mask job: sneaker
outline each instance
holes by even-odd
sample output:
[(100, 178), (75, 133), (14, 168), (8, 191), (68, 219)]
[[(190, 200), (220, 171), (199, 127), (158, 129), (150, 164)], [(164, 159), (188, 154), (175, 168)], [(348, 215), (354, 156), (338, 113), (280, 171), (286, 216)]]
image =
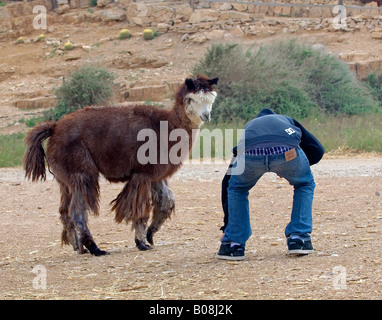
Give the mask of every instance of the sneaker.
[(288, 250), (288, 254), (291, 255), (306, 255), (312, 253), (313, 253), (314, 250), (312, 245), (311, 240), (304, 240), (298, 237), (292, 237), (287, 239)]
[(216, 256), (218, 259), (227, 260), (244, 260), (245, 256), (244, 253), (244, 249), (240, 244), (236, 244), (231, 247), (231, 243), (222, 243), (218, 252)]

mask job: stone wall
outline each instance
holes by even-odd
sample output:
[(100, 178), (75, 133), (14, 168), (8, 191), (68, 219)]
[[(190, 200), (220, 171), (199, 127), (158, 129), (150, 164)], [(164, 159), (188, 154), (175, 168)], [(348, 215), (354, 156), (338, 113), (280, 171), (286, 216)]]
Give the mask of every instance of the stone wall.
[[(157, 2), (132, 2), (132, 0), (119, 0), (115, 3), (111, 3), (111, 0), (98, 0), (97, 7), (89, 8), (90, 0), (61, 0), (58, 8), (54, 11), (51, 0), (35, 0), (31, 2), (19, 2), (8, 4), (4, 7), (0, 7), (0, 38), (13, 38), (27, 35), (35, 31), (32, 22), (35, 15), (32, 14), (32, 7), (38, 4), (44, 5), (48, 11), (48, 25), (62, 23), (79, 25), (84, 22), (107, 23), (124, 22), (126, 26), (156, 27), (160, 33), (170, 31), (190, 34), (218, 29), (225, 30), (234, 28), (245, 35), (255, 35), (261, 33), (287, 32), (294, 33), (300, 30), (308, 30), (333, 29), (332, 20), (335, 15), (331, 7), (312, 5), (301, 6), (302, 1), (293, 0), (292, 6), (241, 4), (232, 2), (222, 3), (205, 2), (202, 8), (193, 10), (187, 1)], [(382, 8), (369, 6), (364, 9), (348, 7), (347, 12), (347, 26), (343, 31), (354, 31), (364, 29), (370, 32), (382, 32)], [(327, 0), (319, 0), (324, 4), (338, 3), (337, 1)], [(278, 0), (274, 3), (291, 3), (286, 0)], [(199, 37), (198, 41), (204, 39)]]
[[(9, 3), (4, 6), (0, 6), (0, 40), (7, 37), (11, 36), (17, 36), (21, 34), (28, 34), (33, 31), (33, 20), (35, 16), (33, 13), (33, 7), (37, 5), (42, 5), (46, 7), (47, 11), (49, 11), (53, 8), (51, 0), (35, 0), (32, 2), (19, 2)], [(53, 22), (52, 17), (48, 16), (49, 22)]]
[[(223, 8), (227, 9), (231, 8), (236, 11), (254, 13), (272, 16), (282, 16), (312, 18), (325, 18), (335, 16), (332, 12), (334, 6), (338, 4), (338, 0), (334, 1), (332, 0), (310, 1), (283, 0), (271, 1), (266, 0), (264, 4), (246, 4), (231, 2), (224, 3), (216, 2), (207, 2), (209, 1), (200, 2), (197, 7), (217, 9)], [(347, 15), (352, 16), (361, 14), (372, 15), (382, 15), (382, 8), (377, 6), (376, 2), (368, 4), (365, 6), (360, 6), (358, 1), (354, 3), (346, 0)], [(265, 3), (273, 3), (273, 5), (268, 5)], [(256, 3), (261, 3), (258, 1), (253, 1)]]

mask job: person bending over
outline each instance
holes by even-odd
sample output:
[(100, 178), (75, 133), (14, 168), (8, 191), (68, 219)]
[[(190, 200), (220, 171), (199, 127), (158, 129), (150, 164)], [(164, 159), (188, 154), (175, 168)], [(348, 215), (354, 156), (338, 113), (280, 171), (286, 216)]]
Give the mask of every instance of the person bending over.
[[(263, 109), (256, 117), (245, 125), (245, 133), (240, 140), (238, 145), (233, 149), (234, 157), (228, 170), (222, 182), (222, 203), (224, 214), (224, 225), (221, 229), (224, 233), (221, 239), (221, 245), (217, 255), (217, 259), (234, 260), (243, 260), (245, 256), (245, 245), (251, 234), (251, 230), (248, 199), (249, 191), (266, 172), (273, 172), (284, 178), (294, 187), (293, 204), (290, 223), (286, 226), (285, 233), (289, 254), (302, 255), (312, 253), (313, 249), (310, 235), (312, 231), (312, 207), (315, 185), (314, 178), (311, 171), (310, 166), (320, 161), (325, 151), (320, 142), (296, 120), (288, 116), (275, 114), (271, 109)], [(242, 150), (241, 154), (238, 150)]]

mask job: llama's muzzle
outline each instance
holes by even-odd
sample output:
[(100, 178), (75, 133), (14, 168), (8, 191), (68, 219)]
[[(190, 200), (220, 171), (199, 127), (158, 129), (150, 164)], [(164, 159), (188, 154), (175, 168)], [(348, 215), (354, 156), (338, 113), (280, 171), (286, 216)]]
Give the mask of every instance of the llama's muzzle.
[(211, 119), (211, 115), (209, 111), (204, 111), (200, 116), (201, 120), (204, 122), (209, 122)]

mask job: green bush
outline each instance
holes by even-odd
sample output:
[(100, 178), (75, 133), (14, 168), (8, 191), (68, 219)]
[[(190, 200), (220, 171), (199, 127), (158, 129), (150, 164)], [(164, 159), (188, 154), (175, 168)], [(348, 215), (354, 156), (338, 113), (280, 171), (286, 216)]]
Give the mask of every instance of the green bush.
[(252, 47), (246, 50), (238, 44), (215, 44), (210, 47), (201, 61), (193, 68), (192, 72), (205, 74), (211, 77), (219, 77), (218, 95), (214, 108), (216, 116), (214, 122), (229, 122), (236, 118), (247, 121), (253, 118), (262, 108), (267, 107), (278, 113), (287, 114), (294, 117), (305, 117), (311, 114), (322, 112), (334, 114), (357, 114), (377, 108), (377, 103), (372, 97), (369, 90), (357, 80), (346, 64), (326, 52), (293, 40), (291, 41), (279, 41), (256, 49)]
[(367, 76), (366, 82), (370, 89), (374, 97), (379, 101), (380, 105), (382, 105), (382, 73), (378, 75), (375, 73), (373, 73)]
[(48, 111), (45, 115), (46, 120), (58, 120), (64, 115), (87, 106), (104, 104), (106, 102), (111, 98), (113, 91), (113, 80), (116, 78), (114, 74), (102, 68), (90, 66), (83, 66), (77, 71), (72, 73), (69, 79), (64, 79), (62, 84), (55, 92), (57, 99), (57, 104), (55, 108)]

